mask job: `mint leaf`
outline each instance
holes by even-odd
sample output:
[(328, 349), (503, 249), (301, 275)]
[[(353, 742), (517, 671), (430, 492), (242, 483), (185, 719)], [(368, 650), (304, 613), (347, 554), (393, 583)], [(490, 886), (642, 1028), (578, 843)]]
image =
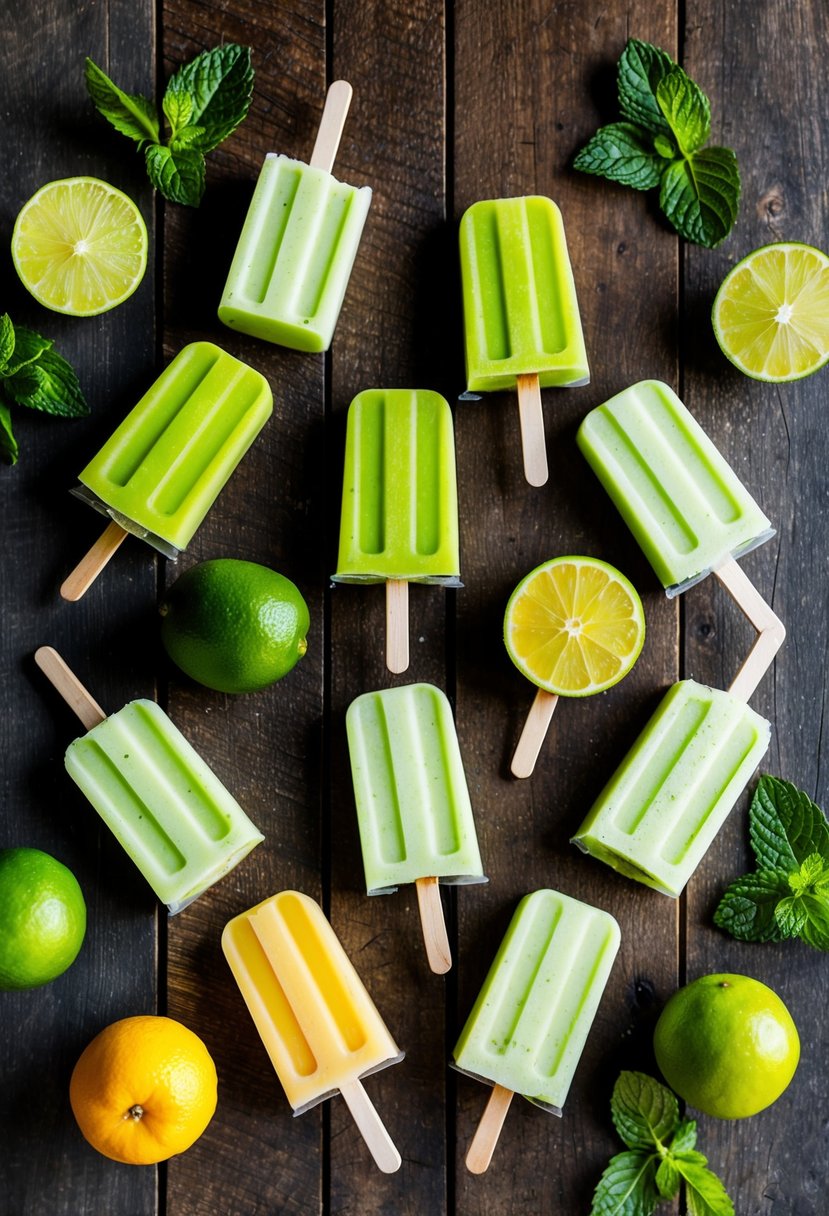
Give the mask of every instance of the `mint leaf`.
[(674, 68), (674, 62), (668, 54), (654, 45), (631, 38), (627, 43), (618, 64), (617, 73), (618, 101), (623, 116), (654, 134), (671, 134), (656, 97), (659, 82)]
[(788, 877), (784, 871), (763, 870), (741, 877), (729, 886), (714, 914), (714, 923), (739, 940), (761, 942), (782, 940), (784, 936), (775, 918), (775, 909), (779, 901), (789, 895)]
[(681, 1176), (673, 1160), (669, 1157), (665, 1157), (660, 1163), (657, 1170), (655, 1180), (657, 1188), (662, 1198), (668, 1200), (676, 1196), (679, 1190), (681, 1182)]
[(85, 60), (85, 79), (87, 90), (95, 106), (117, 131), (141, 144), (159, 141), (159, 124), (156, 109), (151, 101), (140, 95), (133, 95), (123, 92), (88, 56)]
[(0, 401), (0, 454), (7, 464), (13, 465), (17, 463), (19, 451), (18, 445), (13, 433), (10, 413), (8, 407)]
[(683, 155), (688, 156), (698, 151), (710, 138), (710, 103), (700, 88), (692, 81), (681, 67), (673, 66), (668, 74), (659, 82), (656, 92), (657, 102), (675, 137)]
[(192, 147), (198, 150), (198, 146), (204, 133), (204, 128), (197, 126), (189, 126), (180, 130), (175, 136), (171, 136), (169, 143), (170, 150), (174, 152)]
[(641, 190), (653, 188), (659, 184), (664, 165), (661, 155), (654, 149), (653, 142), (648, 135), (635, 125), (628, 123), (615, 123), (601, 128), (577, 155), (574, 161), (574, 168)]
[(810, 854), (817, 853), (829, 867), (829, 830), (824, 813), (805, 793), (789, 782), (764, 774), (760, 779), (749, 809), (750, 841), (761, 868), (791, 871), (797, 869)]
[(799, 897), (806, 914), (804, 923), (799, 931), (799, 935), (803, 941), (814, 948), (824, 951), (829, 951), (829, 899), (823, 894), (808, 894)]
[(639, 1152), (623, 1152), (611, 1158), (594, 1192), (590, 1216), (652, 1216), (660, 1198), (655, 1179), (658, 1159), (656, 1155)]
[(775, 908), (775, 919), (783, 936), (787, 938), (799, 936), (807, 920), (807, 913), (803, 901), (798, 897), (787, 897), (779, 901)]
[(168, 200), (190, 206), (198, 206), (204, 190), (206, 173), (206, 166), (203, 154), (198, 150), (184, 148), (175, 150), (159, 145), (153, 145), (145, 148), (145, 160), (148, 174), (153, 185)]
[(611, 1098), (611, 1113), (614, 1125), (621, 1138), (630, 1149), (652, 1150), (673, 1134), (679, 1123), (679, 1115), (677, 1101), (671, 1091), (654, 1079), (640, 1072), (623, 1071), (617, 1080)]
[(817, 853), (812, 853), (805, 858), (798, 871), (791, 872), (788, 876), (788, 883), (792, 891), (796, 895), (804, 894), (813, 890), (819, 885), (825, 885), (827, 878), (827, 873), (823, 858)]
[(680, 235), (693, 242), (708, 248), (716, 248), (730, 232), (736, 220), (740, 195), (740, 178), (735, 154), (730, 149), (714, 147), (701, 150), (668, 166), (663, 175), (660, 190), (660, 207)]
[(16, 340), (14, 327), (8, 314), (6, 313), (0, 316), (0, 377), (13, 354)]
[(254, 74), (252, 69), (250, 48), (231, 43), (200, 53), (191, 63), (180, 68), (170, 80), (164, 100), (164, 108), (182, 105), (177, 96), (184, 93), (192, 99), (192, 107), (188, 122), (204, 129), (197, 146), (202, 153), (208, 153), (231, 134), (247, 115), (252, 96)]
[(676, 1163), (687, 1184), (686, 1195), (688, 1210), (692, 1216), (734, 1216), (734, 1207), (720, 1179), (704, 1164), (677, 1157)]
[(697, 1125), (695, 1120), (682, 1120), (679, 1125), (669, 1147), (672, 1154), (687, 1153), (694, 1149), (696, 1143), (697, 1131)]
[(174, 90), (168, 87), (162, 102), (162, 108), (171, 128), (170, 142), (175, 140), (180, 131), (186, 127), (192, 115), (194, 104), (192, 96), (184, 90)]
[(52, 349), (45, 349), (36, 363), (29, 363), (19, 372), (3, 381), (3, 388), (16, 404), (57, 416), (68, 417), (86, 416), (90, 411), (73, 368), (62, 356)]
[(14, 348), (13, 353), (0, 373), (0, 377), (7, 378), (12, 377), (24, 367), (37, 361), (46, 350), (50, 349), (53, 345), (52, 341), (23, 326), (17, 326), (14, 331)]

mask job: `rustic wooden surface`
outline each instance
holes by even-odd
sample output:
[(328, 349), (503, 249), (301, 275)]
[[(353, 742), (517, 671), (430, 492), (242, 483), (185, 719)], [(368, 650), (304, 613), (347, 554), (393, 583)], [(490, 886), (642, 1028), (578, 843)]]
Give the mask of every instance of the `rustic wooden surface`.
[[(827, 619), (826, 374), (778, 389), (746, 380), (719, 355), (707, 319), (714, 291), (731, 264), (758, 245), (782, 238), (829, 246), (825, 207), (829, 130), (822, 89), (829, 39), (820, 0), (789, 6), (706, 0), (554, 4), (533, 0), (231, 0), (35, 1), (25, 9), (3, 0), (1, 231), (6, 252), (16, 211), (43, 181), (84, 172), (106, 178), (136, 198), (152, 232), (150, 271), (130, 301), (100, 319), (72, 320), (42, 310), (23, 292), (3, 251), (4, 309), (52, 338), (77, 367), (94, 412), (80, 423), (18, 417), (21, 464), (0, 474), (3, 628), (0, 844), (45, 847), (76, 871), (89, 904), (89, 935), (76, 965), (46, 989), (0, 996), (0, 1215), (5, 1216), (264, 1216), (273, 1213), (449, 1214), (584, 1213), (606, 1158), (619, 1147), (609, 1120), (608, 1095), (620, 1067), (653, 1068), (649, 1034), (662, 1001), (685, 979), (716, 970), (738, 970), (767, 981), (787, 1000), (802, 1034), (803, 1062), (785, 1098), (751, 1121), (700, 1120), (700, 1142), (743, 1215), (824, 1216), (828, 1168), (825, 1141), (828, 969), (823, 956), (797, 943), (743, 947), (712, 928), (711, 913), (724, 884), (748, 866), (744, 796), (680, 902), (640, 888), (572, 850), (567, 838), (671, 681), (683, 675), (726, 686), (750, 640), (747, 626), (711, 579), (671, 604), (574, 447), (575, 428), (588, 409), (643, 376), (672, 383), (776, 522), (779, 535), (743, 563), (788, 627), (789, 640), (752, 702), (775, 727), (766, 767), (829, 804), (823, 737)], [(456, 405), (464, 590), (412, 589), (412, 663), (404, 677), (391, 677), (382, 664), (383, 590), (327, 586), (335, 560), (345, 408), (365, 386), (430, 386), (455, 403), (464, 385), (455, 229), (461, 212), (479, 197), (550, 193), (563, 209), (593, 375), (589, 388), (544, 393), (551, 482), (534, 491), (522, 479), (516, 408), (508, 396)], [(100, 522), (66, 493), (85, 459), (183, 343), (208, 337), (259, 368), (274, 387), (275, 414), (177, 567), (130, 539), (80, 605), (62, 604), (56, 587)], [(37, 644), (56, 644), (106, 708), (155, 693), (268, 837), (229, 878), (168, 923), (139, 876), (64, 773), (61, 754), (78, 729), (31, 663)], [(407, 1057), (367, 1085), (404, 1158), (397, 1176), (379, 1175), (340, 1100), (294, 1121), (221, 955), (218, 935), (229, 916), (289, 885), (320, 898)], [(472, 1178), (462, 1160), (488, 1092), (446, 1069), (446, 1059), (519, 896), (547, 884), (612, 911), (622, 926), (623, 946), (561, 1121), (516, 1101), (488, 1174)], [(427, 971), (413, 890), (369, 901), (364, 895), (342, 717), (358, 692), (417, 679), (438, 683), (453, 699), (489, 885), (443, 893), (456, 965), (444, 980)], [(234, 242), (264, 152), (309, 156), (327, 81), (345, 76), (356, 90), (335, 172), (376, 193), (330, 356), (304, 356), (231, 334), (214, 316)], [(712, 99), (715, 139), (736, 148), (744, 182), (739, 227), (717, 252), (682, 246), (648, 198), (572, 172), (572, 156), (598, 124), (614, 118), (614, 64), (629, 35), (655, 42), (679, 57)], [(561, 704), (533, 778), (511, 780), (508, 762), (533, 691), (508, 661), (500, 640), (504, 601), (519, 578), (546, 556), (588, 551), (622, 567), (644, 594), (649, 639), (633, 674), (604, 696)], [(116, 1017), (155, 1010), (182, 1019), (204, 1038), (220, 1070), (219, 1110), (191, 1151), (159, 1169), (118, 1166), (93, 1153), (76, 1130), (67, 1101), (68, 1073), (86, 1041)], [(177, 678), (159, 651), (155, 603), (181, 567), (218, 555), (270, 564), (299, 583), (312, 613), (308, 655), (286, 680), (256, 697), (222, 697)], [(256, 89), (249, 119), (209, 160), (207, 196), (198, 212), (154, 201), (137, 155), (91, 111), (81, 77), (87, 53), (129, 91), (152, 93), (182, 61), (224, 40), (253, 46)]]

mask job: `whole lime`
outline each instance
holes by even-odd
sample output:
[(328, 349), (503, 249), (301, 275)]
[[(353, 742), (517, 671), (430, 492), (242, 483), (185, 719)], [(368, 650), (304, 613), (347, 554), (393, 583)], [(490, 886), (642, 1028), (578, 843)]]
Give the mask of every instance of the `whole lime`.
[(200, 684), (222, 692), (237, 693), (257, 691), (284, 677), (307, 651), (306, 635), (310, 622), (308, 607), (294, 583), (270, 568), (248, 561), (222, 558), (203, 562), (184, 572), (170, 588), (161, 607), (163, 645), (176, 666)]
[(51, 855), (34, 848), (19, 847), (0, 850), (0, 988), (8, 990), (33, 988), (49, 982), (64, 972), (76, 958), (84, 939), (86, 928), (86, 905), (78, 882), (69, 869)]
[(669, 1086), (688, 1103), (708, 1115), (730, 1119), (748, 1117), (766, 1108), (784, 1092), (794, 1075), (801, 1054), (798, 1032), (786, 1005), (773, 990), (754, 978), (735, 974), (711, 974), (695, 980), (673, 994), (662, 1011), (654, 1030), (654, 1048), (657, 1062)]

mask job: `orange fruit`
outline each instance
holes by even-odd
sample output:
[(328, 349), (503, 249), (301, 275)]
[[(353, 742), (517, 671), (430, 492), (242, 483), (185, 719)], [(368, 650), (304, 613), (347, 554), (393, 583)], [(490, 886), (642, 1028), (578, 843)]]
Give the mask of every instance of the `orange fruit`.
[(98, 1152), (116, 1161), (131, 1164), (154, 1164), (186, 1150), (199, 1138), (212, 1118), (217, 1102), (217, 1073), (212, 1059), (202, 1040), (184, 1025), (168, 1017), (145, 1015), (125, 1018), (106, 1027), (88, 1045), (77, 1062), (70, 1081), (70, 1104), (83, 1136)]

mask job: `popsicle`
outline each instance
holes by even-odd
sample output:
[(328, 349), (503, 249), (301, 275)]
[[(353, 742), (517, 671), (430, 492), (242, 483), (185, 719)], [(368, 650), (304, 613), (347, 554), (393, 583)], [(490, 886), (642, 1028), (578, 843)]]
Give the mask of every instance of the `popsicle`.
[(362, 1085), (363, 1077), (404, 1059), (331, 926), (317, 903), (304, 894), (289, 890), (277, 894), (229, 921), (222, 934), (222, 949), (295, 1115), (301, 1114), (339, 1091), (345, 1100), (379, 1168), (388, 1174), (399, 1169), (402, 1160)]
[(52, 647), (41, 647), (35, 654), (36, 663), (82, 721), (88, 733), (68, 746), (65, 762), (68, 771), (172, 915), (179, 912), (234, 867), (264, 838), (236, 801), (159, 706), (148, 700), (135, 700), (108, 717)]
[(572, 840), (579, 848), (627, 876), (674, 898), (680, 895), (769, 746), (770, 724), (732, 693), (713, 689), (689, 679), (674, 684), (600, 795)]
[(219, 494), (272, 412), (272, 396), (268, 383), (260, 373), (209, 342), (195, 342), (180, 351), (79, 475), (80, 486), (72, 492), (112, 520), (103, 535), (60, 587), (63, 598), (75, 601), (84, 594), (129, 532), (138, 536), (170, 558), (184, 550)]
[(495, 1087), (466, 1157), (467, 1168), (475, 1174), (487, 1170), (513, 1095), (517, 1094), (559, 1117), (621, 943), (618, 924), (610, 914), (553, 890), (541, 889), (525, 896), (520, 902), (454, 1050), (452, 1067)]
[(692, 415), (669, 386), (655, 379), (637, 383), (587, 414), (578, 431), (577, 442), (645, 553), (670, 598), (680, 593), (713, 572), (754, 626), (759, 635), (742, 672), (748, 698), (785, 638), (784, 626), (737, 565), (736, 558), (763, 543), (775, 533), (770, 522)]
[(440, 974), (450, 970), (451, 956), (437, 883), (464, 884), (485, 882), (469, 795), (451, 708), (445, 694), (433, 685), (421, 683), (363, 694), (350, 705), (345, 718), (367, 890), (369, 895), (394, 892), (400, 884), (416, 883), (424, 940), (431, 969)]
[(352, 95), (350, 84), (336, 80), (329, 89), (310, 165), (273, 152), (266, 155), (232, 262), (218, 311), (221, 322), (233, 329), (280, 345), (307, 352), (322, 352), (330, 347), (373, 194), (369, 187), (358, 188), (337, 181), (331, 173)]
[(371, 389), (358, 393), (348, 409), (338, 565), (332, 580), (336, 583), (386, 583), (386, 658), (389, 669), (397, 674), (408, 668), (408, 582), (460, 587), (458, 508), (453, 426), (450, 408), (443, 396), (429, 390)]
[(460, 248), (468, 392), (473, 393), (517, 389), (525, 475), (531, 485), (544, 485), (548, 472), (540, 388), (549, 386), (572, 387), (589, 383), (589, 371), (574, 280), (560, 210), (551, 199), (541, 196), (478, 201), (465, 212), (460, 223)]

